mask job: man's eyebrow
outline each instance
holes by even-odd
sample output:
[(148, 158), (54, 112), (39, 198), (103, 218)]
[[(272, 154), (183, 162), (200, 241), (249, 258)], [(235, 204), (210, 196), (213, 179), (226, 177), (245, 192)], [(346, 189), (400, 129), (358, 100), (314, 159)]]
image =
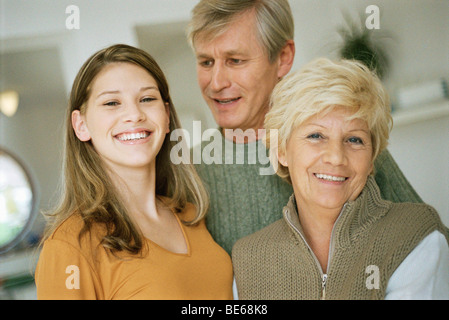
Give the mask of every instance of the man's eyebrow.
[(196, 58), (199, 59), (209, 59), (210, 57), (209, 55), (200, 53), (196, 55)]
[[(237, 50), (229, 50), (231, 51), (227, 51), (224, 53), (226, 57), (234, 56), (239, 55), (241, 56), (246, 55), (242, 52)], [(198, 53), (196, 56), (197, 59), (208, 59), (212, 58), (209, 54), (203, 53)]]

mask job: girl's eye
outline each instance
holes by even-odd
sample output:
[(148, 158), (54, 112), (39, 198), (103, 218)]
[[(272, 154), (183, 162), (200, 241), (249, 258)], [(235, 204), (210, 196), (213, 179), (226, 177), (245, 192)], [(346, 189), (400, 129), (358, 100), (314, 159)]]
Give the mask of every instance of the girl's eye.
[(104, 103), (104, 105), (109, 106), (115, 106), (119, 105), (119, 102), (115, 101), (112, 101)]
[(157, 99), (150, 97), (146, 97), (142, 99), (141, 98), (141, 102), (147, 103), (153, 101)]

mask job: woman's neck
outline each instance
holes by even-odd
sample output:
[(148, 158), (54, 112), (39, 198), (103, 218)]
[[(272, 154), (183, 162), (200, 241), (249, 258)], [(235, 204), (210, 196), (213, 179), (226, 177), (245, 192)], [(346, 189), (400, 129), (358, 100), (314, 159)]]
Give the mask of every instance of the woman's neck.
[(301, 226), (303, 230), (304, 236), (308, 244), (317, 258), (322, 268), (323, 272), (327, 272), (328, 260), (331, 237), (333, 228), (336, 220), (340, 212), (339, 210), (326, 210), (315, 208), (311, 208), (304, 205), (297, 204), (297, 210)]

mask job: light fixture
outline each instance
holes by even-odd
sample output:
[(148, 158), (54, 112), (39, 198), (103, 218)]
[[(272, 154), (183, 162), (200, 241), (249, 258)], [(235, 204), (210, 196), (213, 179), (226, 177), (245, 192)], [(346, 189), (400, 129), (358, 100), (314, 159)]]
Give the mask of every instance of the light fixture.
[(8, 90), (0, 93), (0, 109), (6, 116), (11, 117), (16, 113), (18, 107), (19, 101), (19, 95), (16, 91), (10, 90)]

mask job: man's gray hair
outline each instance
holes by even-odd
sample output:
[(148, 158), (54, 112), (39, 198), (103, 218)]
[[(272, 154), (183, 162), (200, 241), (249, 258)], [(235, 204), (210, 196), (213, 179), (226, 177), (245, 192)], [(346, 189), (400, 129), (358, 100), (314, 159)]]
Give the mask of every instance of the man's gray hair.
[(287, 0), (201, 0), (192, 11), (192, 18), (187, 29), (187, 34), (188, 40), (193, 49), (195, 48), (195, 41), (200, 35), (203, 39), (210, 40), (218, 36), (224, 32), (229, 24), (240, 15), (253, 10), (255, 14), (258, 38), (262, 46), (266, 52), (270, 62), (274, 61), (288, 40), (293, 40), (294, 36), (294, 24), (290, 6)]

